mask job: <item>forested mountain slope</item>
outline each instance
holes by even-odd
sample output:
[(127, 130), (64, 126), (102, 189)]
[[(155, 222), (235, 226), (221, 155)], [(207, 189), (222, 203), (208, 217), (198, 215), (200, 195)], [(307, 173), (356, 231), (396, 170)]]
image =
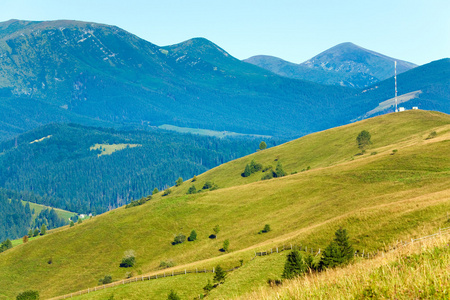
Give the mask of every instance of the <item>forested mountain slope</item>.
[[(154, 188), (162, 189), (168, 185), (172, 185), (179, 177), (188, 178), (221, 164), (256, 151), (261, 140), (254, 138), (223, 139), (176, 133), (161, 130), (143, 131), (116, 131), (112, 129), (93, 128), (76, 125), (62, 125), (54, 124), (42, 127), (21, 135), (16, 139), (0, 143), (0, 188), (29, 193), (35, 195), (38, 203), (81, 213), (99, 213), (129, 203), (131, 199), (137, 199), (152, 193)], [(267, 144), (273, 147), (275, 140), (268, 139)]]

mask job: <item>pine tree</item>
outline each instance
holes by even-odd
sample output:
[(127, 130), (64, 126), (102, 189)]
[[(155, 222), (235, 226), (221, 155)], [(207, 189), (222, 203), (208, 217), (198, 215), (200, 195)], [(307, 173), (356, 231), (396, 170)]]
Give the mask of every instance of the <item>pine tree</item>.
[(320, 264), (322, 268), (330, 268), (345, 264), (349, 262), (353, 258), (354, 254), (354, 250), (349, 241), (349, 238), (346, 230), (341, 228), (335, 232), (335, 238), (327, 247), (323, 252)]
[(280, 161), (279, 160), (276, 167), (275, 174), (273, 175), (277, 175), (274, 177), (282, 177), (286, 175), (285, 171), (283, 169), (282, 165)]
[(247, 164), (243, 173), (242, 172), (242, 177), (247, 177), (251, 175), (251, 171), (250, 166), (251, 165)]
[(304, 263), (301, 255), (298, 250), (293, 250), (292, 252), (288, 254), (285, 264), (284, 269), (282, 276), (282, 278), (289, 279), (291, 279), (297, 276), (301, 275), (305, 272), (307, 267)]
[(47, 228), (45, 224), (42, 224), (40, 235), (45, 235), (46, 233)]
[(219, 266), (221, 265), (217, 265), (215, 269), (215, 274), (213, 280), (213, 281), (219, 283), (217, 284), (221, 284), (225, 282), (226, 276), (226, 272)]
[(39, 235), (39, 231), (38, 228), (35, 228), (34, 232), (33, 233), (34, 238), (35, 237)]

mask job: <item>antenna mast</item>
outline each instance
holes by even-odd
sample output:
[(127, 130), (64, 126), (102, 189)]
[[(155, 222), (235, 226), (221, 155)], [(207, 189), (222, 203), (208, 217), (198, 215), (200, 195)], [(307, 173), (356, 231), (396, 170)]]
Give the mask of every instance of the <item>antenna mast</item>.
[(397, 61), (395, 61), (395, 77), (394, 75), (395, 83), (395, 112), (398, 112), (397, 103), (397, 74), (396, 69), (397, 65)]

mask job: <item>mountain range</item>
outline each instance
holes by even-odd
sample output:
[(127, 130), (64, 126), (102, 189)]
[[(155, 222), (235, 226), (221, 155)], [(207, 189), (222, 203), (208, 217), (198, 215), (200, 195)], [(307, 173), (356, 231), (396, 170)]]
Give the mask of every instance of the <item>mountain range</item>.
[[(71, 122), (91, 126), (139, 128), (144, 129), (166, 124), (182, 127), (198, 128), (287, 137), (294, 137), (344, 124), (363, 116), (377, 107), (380, 103), (393, 97), (393, 84), (380, 82), (373, 86), (363, 89), (318, 84), (310, 81), (288, 78), (234, 58), (223, 49), (206, 39), (196, 38), (175, 45), (160, 47), (114, 26), (66, 20), (43, 22), (11, 20), (0, 24), (0, 139), (12, 138), (18, 134), (45, 124), (57, 122)], [(444, 60), (414, 73), (416, 85), (400, 84), (407, 71), (399, 76), (399, 92), (406, 93), (422, 90), (416, 99), (424, 110), (438, 107), (441, 111), (448, 112), (448, 75), (439, 76), (434, 73), (448, 72), (448, 61)], [(421, 77), (434, 78), (434, 82), (423, 83)], [(356, 46), (355, 59), (363, 56)], [(380, 113), (393, 110), (390, 106), (384, 108)], [(332, 69), (342, 69), (337, 61)], [(438, 90), (431, 87), (437, 85), (442, 86)], [(317, 60), (311, 60), (311, 65), (315, 65)]]
[(418, 66), (412, 63), (392, 58), (384, 55), (361, 47), (349, 42), (335, 46), (300, 64), (292, 63), (276, 57), (262, 55), (250, 57), (244, 61), (258, 66), (285, 77), (311, 81), (323, 84), (346, 86), (360, 88), (364, 88), (391, 77), (394, 76), (394, 61), (397, 61), (397, 73), (400, 74)]

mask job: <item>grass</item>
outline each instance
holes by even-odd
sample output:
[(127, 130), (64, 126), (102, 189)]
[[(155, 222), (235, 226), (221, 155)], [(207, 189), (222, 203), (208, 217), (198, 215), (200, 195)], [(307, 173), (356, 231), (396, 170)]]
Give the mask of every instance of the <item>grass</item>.
[[(255, 252), (288, 243), (300, 243), (316, 248), (324, 248), (333, 236), (335, 230), (341, 226), (347, 228), (356, 249), (368, 251), (378, 249), (402, 239), (406, 240), (432, 233), (445, 226), (450, 205), (448, 201), (450, 174), (450, 159), (447, 152), (450, 144), (450, 117), (440, 113), (413, 111), (379, 117), (308, 136), (226, 164), (197, 176), (196, 186), (201, 187), (206, 180), (212, 180), (220, 186), (217, 190), (190, 195), (185, 194), (192, 182), (186, 181), (168, 196), (155, 195), (152, 200), (143, 205), (127, 209), (120, 208), (83, 222), (72, 228), (66, 227), (33, 241), (0, 254), (0, 281), (5, 288), (0, 292), (0, 299), (10, 299), (23, 290), (36, 289), (46, 298), (97, 286), (99, 278), (111, 273), (114, 280), (122, 280), (130, 269), (119, 268), (119, 264), (125, 251), (132, 249), (136, 252), (136, 266), (131, 269), (137, 275), (158, 272), (160, 261), (172, 260), (177, 265), (167, 271), (212, 267), (220, 263), (227, 268), (238, 265), (241, 258), (245, 261), (244, 267), (229, 276), (229, 281), (234, 283), (214, 291), (214, 298), (238, 296), (266, 284), (267, 277), (278, 274), (277, 268), (284, 262), (271, 257), (251, 260)], [(261, 171), (246, 178), (239, 176), (251, 158), (265, 165), (279, 159), (288, 173), (310, 165), (312, 170), (270, 180), (260, 181)], [(371, 133), (373, 143), (370, 151), (377, 151), (377, 155), (357, 155), (356, 136), (363, 128)], [(192, 229), (196, 230), (199, 240), (171, 246), (175, 234), (184, 233), (187, 237)], [(200, 287), (207, 283), (204, 279), (180, 289), (186, 295), (197, 295)], [(225, 239), (230, 239), (230, 253), (219, 252)], [(152, 287), (157, 281), (141, 282), (147, 293), (153, 293)], [(133, 295), (133, 285), (120, 287), (122, 295)], [(208, 238), (217, 223), (221, 229), (216, 239)], [(266, 224), (270, 224), (271, 231), (264, 234), (257, 234)], [(437, 138), (425, 140), (431, 131), (437, 131)], [(166, 286), (175, 286), (170, 282), (181, 277), (168, 278)], [(47, 262), (50, 255), (54, 261), (50, 266)], [(46, 278), (46, 285), (41, 285), (41, 278)], [(391, 155), (392, 149), (399, 149), (395, 155)], [(161, 293), (167, 297), (165, 288)]]
[(440, 239), (430, 240), (389, 253), (380, 255), (374, 259), (359, 261), (347, 267), (333, 269), (322, 273), (309, 275), (285, 282), (278, 288), (263, 287), (258, 290), (240, 297), (239, 299), (351, 299), (450, 299), (450, 293), (450, 257), (449, 236)]
[(90, 150), (100, 150), (101, 152), (98, 156), (106, 155), (110, 155), (115, 152), (118, 151), (128, 148), (132, 148), (141, 146), (143, 145), (137, 144), (111, 144), (113, 145), (107, 144), (94, 144), (96, 145), (90, 147)]

